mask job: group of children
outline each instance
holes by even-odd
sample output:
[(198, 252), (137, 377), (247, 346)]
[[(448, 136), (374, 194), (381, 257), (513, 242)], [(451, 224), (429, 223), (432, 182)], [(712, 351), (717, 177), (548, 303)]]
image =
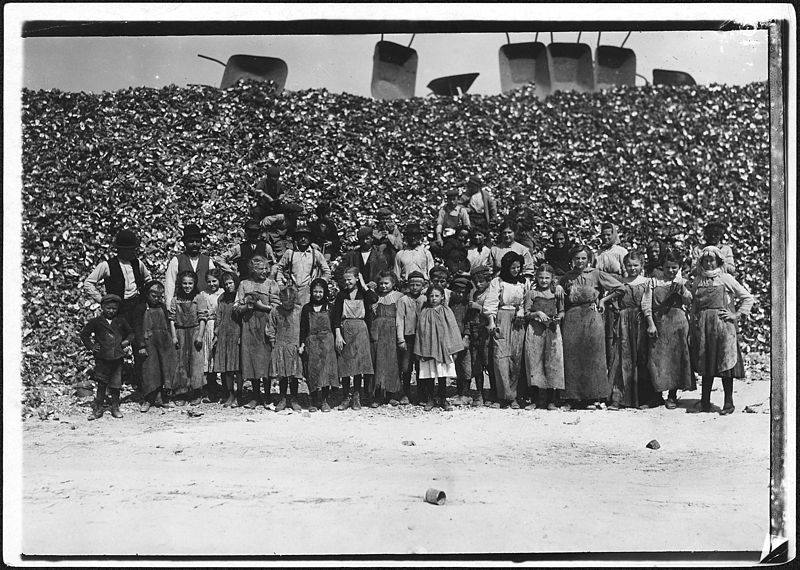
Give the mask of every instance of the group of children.
[[(449, 380), (455, 379), (457, 405), (553, 409), (676, 406), (678, 390), (696, 390), (695, 373), (702, 375), (702, 394), (697, 411), (711, 411), (710, 393), (714, 378), (721, 376), (725, 395), (721, 415), (734, 412), (732, 379), (744, 376), (736, 322), (752, 308), (753, 296), (732, 276), (732, 254), (721, 249), (719, 241), (700, 250), (686, 280), (682, 275), (682, 254), (652, 241), (646, 255), (620, 247), (613, 225), (597, 256), (585, 245), (570, 243), (563, 227), (554, 232), (553, 247), (537, 256), (515, 241), (513, 225), (503, 224), (497, 244), (455, 276), (444, 265), (433, 265), (430, 251), (420, 243), (418, 225), (408, 224), (407, 246), (372, 272), (371, 230), (358, 233), (366, 242), (336, 274), (338, 292), (332, 295), (328, 262), (309, 247), (308, 231), (298, 226), (294, 236), (299, 247), (283, 255), (291, 267), (309, 274), (279, 280), (268, 256), (253, 252), (239, 274), (216, 268), (206, 271), (204, 284), (191, 269), (178, 273), (173, 298), (165, 305), (165, 287), (157, 280), (147, 280), (141, 290), (144, 302), (135, 307), (129, 322), (118, 315), (121, 297), (110, 293), (101, 299), (101, 315), (91, 320), (81, 332), (81, 340), (95, 354), (98, 390), (90, 420), (102, 417), (106, 389), (111, 391), (113, 417), (122, 417), (119, 407), (120, 371), (126, 345), (131, 345), (140, 363), (141, 410), (217, 401), (225, 407), (265, 407), (301, 409), (298, 394), (300, 379), (309, 387), (310, 411), (331, 411), (331, 388), (340, 390), (338, 409), (405, 405), (415, 399), (426, 409), (452, 409), (445, 392)], [(278, 378), (278, 401), (270, 400), (271, 379)], [(252, 385), (250, 395), (245, 399), (244, 383)], [(416, 370), (416, 395), (410, 388)]]

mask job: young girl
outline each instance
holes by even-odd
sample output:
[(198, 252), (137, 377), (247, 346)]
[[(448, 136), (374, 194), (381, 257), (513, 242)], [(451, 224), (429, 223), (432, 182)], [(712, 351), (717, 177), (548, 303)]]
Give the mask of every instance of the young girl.
[[(249, 263), (250, 277), (242, 281), (237, 292), (234, 310), (241, 316), (242, 325), (241, 340), (241, 375), (237, 383), (237, 391), (241, 394), (245, 378), (251, 380), (253, 391), (252, 399), (244, 406), (253, 410), (261, 401), (261, 379), (268, 377), (270, 372), (271, 348), (264, 333), (269, 314), (279, 303), (279, 288), (276, 282), (268, 278), (269, 268), (268, 261), (264, 256), (257, 255), (252, 257)], [(266, 385), (267, 393), (270, 388)]]
[(446, 398), (446, 388), (447, 378), (457, 377), (453, 355), (464, 349), (464, 344), (454, 315), (451, 309), (444, 305), (444, 288), (434, 283), (426, 292), (427, 302), (420, 313), (417, 324), (416, 343), (414, 348), (415, 354), (420, 358), (419, 382), (425, 384), (425, 411), (430, 411), (434, 407), (433, 396), (433, 378), (438, 379), (439, 406), (447, 412), (452, 409)]
[(710, 398), (714, 377), (721, 376), (724, 392), (724, 404), (720, 414), (727, 415), (734, 412), (733, 393), (733, 378), (744, 378), (744, 369), (737, 337), (737, 322), (741, 315), (748, 315), (754, 303), (754, 297), (736, 279), (724, 270), (725, 256), (716, 246), (708, 246), (703, 249), (689, 289), (692, 295), (692, 352), (694, 369), (702, 376), (700, 411), (711, 412)]
[(535, 387), (538, 391), (538, 404), (531, 403), (526, 409), (543, 408), (550, 410), (556, 410), (556, 390), (564, 390), (564, 358), (560, 327), (560, 323), (564, 316), (564, 308), (563, 299), (558, 299), (553, 290), (554, 269), (549, 264), (543, 264), (536, 270), (535, 285), (525, 296), (525, 317), (528, 324), (525, 336), (525, 367), (529, 387)]
[[(503, 256), (499, 274), (490, 283), (483, 310), (489, 321), (488, 326), (493, 346), (493, 361), (498, 400), (506, 402), (513, 409), (520, 409), (517, 399), (517, 388), (522, 366), (525, 330), (524, 323), (524, 301), (529, 285), (527, 280), (521, 273), (525, 257), (514, 251), (509, 251)], [(500, 407), (499, 401), (492, 404), (495, 409)]]
[(326, 280), (319, 278), (310, 283), (311, 301), (303, 307), (300, 319), (300, 352), (304, 357), (306, 365), (306, 381), (313, 400), (308, 410), (313, 413), (319, 407), (322, 412), (330, 412), (331, 409), (327, 401), (330, 387), (339, 387), (339, 379), (329, 298), (329, 288)]
[[(225, 271), (220, 278), (223, 292), (218, 301), (216, 315), (214, 322), (214, 372), (221, 373), (224, 385), (228, 395), (222, 407), (235, 407), (237, 403), (236, 393), (234, 389), (234, 378), (240, 367), (240, 354), (241, 324), (239, 316), (234, 310), (237, 286), (234, 274)], [(241, 397), (241, 390), (237, 396)]]
[(689, 325), (685, 308), (691, 304), (692, 296), (686, 286), (686, 281), (678, 276), (683, 261), (677, 252), (666, 250), (661, 267), (662, 273), (661, 277), (654, 277), (649, 280), (642, 299), (641, 308), (647, 322), (647, 332), (649, 337), (648, 368), (653, 388), (658, 393), (668, 390), (668, 398), (665, 405), (667, 409), (675, 409), (677, 405), (677, 390), (696, 390), (696, 384), (691, 364), (688, 340), (689, 334)]
[(296, 412), (302, 411), (297, 399), (298, 391), (298, 378), (302, 378), (302, 363), (299, 350), (300, 340), (300, 319), (301, 307), (296, 305), (297, 295), (297, 289), (293, 286), (288, 286), (280, 291), (280, 305), (269, 314), (268, 321), (265, 329), (265, 333), (272, 347), (271, 356), (270, 376), (279, 378), (280, 399), (275, 408), (276, 412), (284, 411), (287, 404), (286, 400), (287, 388), (291, 384), (291, 396), (290, 407)]
[(200, 325), (207, 317), (206, 307), (197, 289), (197, 275), (192, 271), (186, 270), (179, 273), (177, 277), (178, 288), (170, 303), (169, 312), (170, 320), (173, 321), (176, 333), (174, 343), (179, 352), (174, 391), (175, 395), (186, 394), (185, 399), (176, 400), (178, 406), (186, 405), (187, 399), (192, 406), (201, 403), (200, 392), (205, 383), (203, 368), (203, 332)]
[(562, 331), (564, 352), (564, 373), (565, 387), (564, 396), (568, 401), (564, 409), (570, 409), (579, 402), (590, 402), (590, 409), (602, 409), (602, 402), (611, 396), (612, 387), (607, 374), (604, 321), (602, 313), (611, 295), (603, 296), (603, 292), (613, 292), (623, 285), (618, 280), (609, 274), (590, 266), (592, 256), (591, 251), (586, 245), (576, 245), (572, 251), (571, 270), (563, 276), (560, 282), (566, 293), (564, 318)]
[(368, 288), (357, 268), (349, 267), (344, 271), (343, 278), (344, 289), (337, 294), (334, 304), (332, 319), (335, 332), (335, 346), (338, 356), (338, 371), (341, 377), (344, 396), (338, 410), (345, 410), (352, 405), (349, 393), (351, 375), (353, 378), (352, 410), (362, 409), (360, 401), (362, 377), (374, 373), (369, 335), (369, 324), (371, 320), (372, 306), (377, 300), (377, 294)]
[(394, 290), (397, 282), (397, 277), (392, 271), (384, 270), (379, 273), (377, 285), (378, 299), (372, 306), (372, 319), (370, 327), (370, 333), (374, 374), (372, 383), (374, 387), (373, 399), (369, 407), (377, 408), (387, 395), (392, 395), (389, 404), (393, 406), (399, 405), (402, 389), (399, 365), (398, 350), (403, 349), (405, 345), (404, 330), (404, 323), (398, 315), (397, 304), (402, 294)]
[(165, 390), (172, 390), (177, 363), (177, 355), (172, 341), (176, 334), (173, 321), (169, 319), (168, 311), (164, 303), (165, 288), (159, 281), (151, 280), (144, 284), (143, 291), (146, 303), (137, 305), (133, 314), (136, 349), (141, 360), (141, 383), (140, 388), (143, 399), (139, 410), (145, 414), (152, 405), (173, 408), (174, 404), (168, 402)]
[(646, 250), (646, 259), (643, 274), (646, 278), (657, 277), (662, 277), (664, 259), (667, 252), (666, 245), (662, 240), (656, 239), (652, 239), (647, 243)]
[(217, 403), (222, 397), (220, 386), (217, 382), (217, 374), (214, 370), (214, 356), (213, 352), (215, 324), (218, 301), (223, 292), (220, 287), (221, 283), (222, 271), (216, 267), (208, 271), (205, 276), (206, 286), (205, 290), (199, 293), (206, 306), (207, 312), (205, 321), (201, 322), (201, 331), (203, 343), (203, 369), (206, 374), (207, 396), (203, 401), (207, 403)]
[(611, 343), (611, 354), (609, 370), (609, 380), (612, 385), (612, 401), (608, 409), (615, 410), (622, 406), (644, 409), (657, 404), (656, 395), (651, 384), (647, 367), (647, 346), (645, 322), (642, 317), (641, 306), (643, 296), (648, 287), (649, 281), (641, 275), (643, 266), (643, 256), (638, 252), (634, 251), (627, 254), (623, 260), (626, 276), (622, 278), (623, 285), (616, 293), (617, 310)]

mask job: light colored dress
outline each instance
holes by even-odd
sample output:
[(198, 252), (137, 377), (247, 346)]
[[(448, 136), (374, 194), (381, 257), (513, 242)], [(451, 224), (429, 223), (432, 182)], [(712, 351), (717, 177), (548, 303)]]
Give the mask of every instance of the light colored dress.
[(514, 284), (503, 281), (499, 276), (490, 281), (483, 307), (483, 313), (487, 316), (494, 316), (496, 326), (499, 331), (499, 338), (492, 335), (494, 373), (498, 398), (502, 400), (514, 400), (517, 396), (517, 389), (522, 370), (525, 334), (524, 318), (524, 301), (529, 285), (528, 281)]
[[(531, 320), (527, 326), (524, 344), (525, 367), (528, 386), (533, 386), (543, 389), (564, 389), (564, 362), (563, 347), (559, 323), (542, 323)], [(553, 292), (548, 289), (544, 291), (532, 289), (525, 296), (525, 315), (540, 311), (552, 319), (563, 310), (563, 304), (558, 302)]]
[(279, 306), (272, 310), (268, 318), (265, 333), (272, 347), (271, 353), (270, 376), (282, 378), (288, 377), (299, 378), (303, 377), (302, 361), (298, 351), (300, 339), (300, 318), (301, 308), (295, 304), (288, 312), (283, 306)]
[(206, 305), (206, 326), (204, 331), (203, 344), (203, 371), (206, 373), (214, 371), (214, 353), (213, 348), (215, 323), (217, 311), (218, 302), (223, 291), (220, 287), (215, 293), (211, 294), (206, 291), (202, 291), (200, 295)]
[(258, 282), (248, 279), (242, 281), (237, 291), (236, 302), (237, 310), (240, 314), (242, 323), (241, 336), (241, 367), (242, 377), (246, 379), (255, 379), (268, 377), (270, 373), (271, 347), (267, 340), (265, 329), (269, 316), (269, 312), (257, 310), (245, 310), (245, 299), (247, 295), (255, 297), (273, 310), (279, 305), (279, 287), (276, 282), (268, 278), (263, 282)]

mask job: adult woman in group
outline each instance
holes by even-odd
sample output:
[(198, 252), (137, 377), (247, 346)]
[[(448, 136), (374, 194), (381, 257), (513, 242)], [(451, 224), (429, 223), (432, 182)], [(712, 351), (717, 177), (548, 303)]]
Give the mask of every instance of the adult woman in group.
[(569, 271), (571, 260), (570, 251), (574, 246), (565, 227), (558, 227), (553, 230), (552, 237), (552, 246), (546, 249), (544, 256), (546, 262), (554, 268), (555, 275), (559, 278)]
[(524, 316), (524, 300), (528, 285), (528, 281), (522, 274), (524, 260), (522, 255), (514, 251), (508, 251), (502, 258), (499, 274), (490, 282), (483, 310), (489, 321), (488, 328), (493, 346), (493, 363), (496, 381), (498, 401), (492, 407), (500, 407), (499, 401), (505, 401), (513, 409), (519, 409), (517, 398), (517, 389), (523, 358), (525, 329)]
[(606, 301), (623, 286), (616, 278), (609, 274), (592, 267), (592, 252), (586, 245), (577, 245), (571, 251), (571, 269), (561, 279), (560, 283), (565, 291), (565, 315), (563, 323), (563, 340), (565, 371), (565, 397), (568, 409), (580, 402), (589, 402), (589, 408), (600, 408), (602, 403), (610, 397), (613, 387), (607, 375), (606, 352), (603, 313)]
[(534, 271), (534, 261), (529, 249), (522, 244), (516, 241), (515, 237), (517, 228), (513, 220), (505, 220), (499, 228), (499, 236), (496, 244), (491, 248), (489, 256), (489, 262), (495, 274), (500, 271), (502, 260), (508, 252), (515, 252), (522, 257), (522, 267), (521, 272), (525, 275), (532, 275)]

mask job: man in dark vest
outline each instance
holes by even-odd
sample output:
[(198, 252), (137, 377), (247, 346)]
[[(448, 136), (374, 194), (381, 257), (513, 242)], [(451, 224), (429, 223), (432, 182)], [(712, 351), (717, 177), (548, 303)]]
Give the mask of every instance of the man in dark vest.
[(343, 278), (345, 270), (349, 267), (357, 267), (370, 288), (375, 290), (379, 273), (384, 270), (393, 269), (384, 250), (374, 244), (374, 229), (369, 226), (363, 226), (357, 231), (358, 248), (343, 254), (341, 263), (337, 266), (335, 278), (340, 290), (344, 288)]
[[(112, 244), (117, 251), (117, 255), (99, 263), (86, 279), (83, 284), (84, 292), (95, 302), (100, 303), (104, 295), (99, 288), (102, 283), (106, 294), (118, 296), (121, 300), (119, 305), (118, 316), (124, 318), (130, 325), (133, 321), (133, 312), (135, 307), (144, 300), (142, 289), (145, 282), (151, 279), (150, 271), (141, 260), (136, 258), (139, 240), (135, 232), (124, 228), (116, 236)], [(132, 371), (127, 365), (123, 369), (123, 375), (124, 379), (134, 385), (138, 385), (140, 376), (140, 360), (137, 353), (133, 353), (135, 363)]]
[(258, 220), (248, 220), (244, 225), (245, 238), (243, 242), (234, 246), (219, 256), (214, 258), (214, 263), (224, 270), (233, 273), (238, 273), (240, 280), (246, 279), (249, 275), (249, 261), (255, 255), (260, 255), (267, 258), (273, 266), (276, 260), (271, 246), (265, 241), (261, 239), (261, 227)]
[(181, 271), (194, 271), (198, 276), (197, 287), (199, 291), (205, 290), (206, 286), (205, 276), (207, 272), (215, 267), (213, 260), (207, 255), (200, 252), (204, 235), (197, 224), (188, 224), (184, 227), (182, 239), (186, 251), (171, 259), (167, 267), (165, 275), (165, 301), (168, 308), (175, 291), (177, 276)]
[(100, 289), (100, 285), (104, 285), (105, 293), (116, 295), (122, 299), (118, 314), (130, 322), (133, 309), (142, 300), (141, 291), (145, 282), (152, 278), (149, 270), (144, 263), (136, 258), (139, 241), (138, 236), (131, 230), (123, 229), (116, 236), (112, 245), (117, 251), (117, 255), (99, 263), (86, 279), (83, 284), (84, 292), (95, 302), (100, 303), (104, 294)]

